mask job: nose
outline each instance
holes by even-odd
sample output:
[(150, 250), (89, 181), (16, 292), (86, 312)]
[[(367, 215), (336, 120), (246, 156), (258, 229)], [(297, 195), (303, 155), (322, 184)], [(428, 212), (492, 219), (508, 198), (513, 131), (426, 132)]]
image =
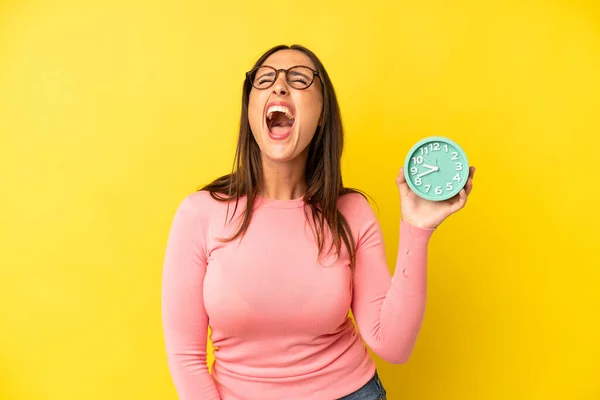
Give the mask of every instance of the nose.
[(280, 95), (286, 95), (289, 93), (289, 89), (288, 89), (284, 71), (279, 71), (277, 75), (275, 83), (273, 85), (273, 93)]

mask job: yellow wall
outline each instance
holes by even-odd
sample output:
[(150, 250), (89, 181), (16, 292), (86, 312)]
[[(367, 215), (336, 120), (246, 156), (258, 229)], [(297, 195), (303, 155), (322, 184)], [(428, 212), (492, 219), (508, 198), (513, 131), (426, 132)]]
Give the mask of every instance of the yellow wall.
[(391, 399), (600, 399), (600, 285), (598, 192), (600, 129), (600, 4), (596, 1), (389, 1), (385, 3), (307, 0), (303, 2), (165, 2), (15, 1), (0, 1), (0, 398), (15, 400), (176, 399), (165, 360), (160, 319), (160, 282), (162, 257), (171, 219), (178, 202), (198, 185), (229, 171), (239, 115), (240, 86), (244, 73), (260, 53), (275, 44), (299, 42), (320, 54), (338, 91), (348, 136), (344, 165), (346, 183), (371, 193), (379, 205), (391, 266), (397, 247), (398, 200), (394, 177), (412, 143), (429, 134), (449, 136), (461, 144), (478, 170), (468, 209), (446, 221), (432, 240), (428, 305), (425, 323), (412, 359), (404, 366), (391, 366), (377, 360)]

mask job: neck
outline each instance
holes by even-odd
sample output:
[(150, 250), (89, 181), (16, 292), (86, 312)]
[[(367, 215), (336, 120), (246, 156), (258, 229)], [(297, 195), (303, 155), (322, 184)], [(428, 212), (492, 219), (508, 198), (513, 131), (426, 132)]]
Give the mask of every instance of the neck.
[(263, 185), (260, 191), (261, 196), (267, 198), (281, 200), (288, 200), (300, 198), (305, 194), (307, 187), (305, 172), (306, 160), (302, 157), (298, 157), (290, 162), (275, 162), (263, 157), (262, 163), (263, 181)]

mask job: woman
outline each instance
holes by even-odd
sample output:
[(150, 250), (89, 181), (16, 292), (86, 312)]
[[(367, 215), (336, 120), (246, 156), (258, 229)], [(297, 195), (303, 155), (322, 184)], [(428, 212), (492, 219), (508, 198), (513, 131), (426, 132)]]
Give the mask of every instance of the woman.
[[(430, 202), (416, 196), (407, 186), (401, 168), (397, 180), (401, 201), (400, 241), (395, 273), (391, 277), (386, 262), (382, 232), (368, 200), (358, 191), (343, 187), (340, 164), (343, 145), (342, 125), (335, 92), (324, 66), (314, 54), (302, 46), (276, 46), (265, 53), (246, 76), (243, 90), (241, 123), (234, 171), (184, 198), (173, 220), (166, 251), (163, 280), (163, 322), (169, 366), (180, 400), (278, 399), (355, 400), (385, 399), (385, 391), (366, 346), (389, 363), (404, 363), (409, 359), (423, 319), (426, 296), (426, 258), (429, 239), (441, 222), (464, 206), (472, 186), (473, 168), (463, 192), (446, 202)], [(215, 358), (211, 376), (206, 361), (207, 335), (210, 326)], [(356, 321), (356, 328), (349, 315), (350, 309)]]

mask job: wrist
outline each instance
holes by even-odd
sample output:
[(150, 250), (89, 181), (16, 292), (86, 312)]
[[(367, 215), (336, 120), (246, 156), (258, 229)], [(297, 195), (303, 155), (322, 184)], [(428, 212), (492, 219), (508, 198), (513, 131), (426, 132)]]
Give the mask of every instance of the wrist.
[(435, 230), (438, 226), (433, 224), (421, 221), (415, 220), (410, 218), (406, 218), (402, 217), (401, 220), (404, 224), (410, 225), (419, 229), (431, 230)]

